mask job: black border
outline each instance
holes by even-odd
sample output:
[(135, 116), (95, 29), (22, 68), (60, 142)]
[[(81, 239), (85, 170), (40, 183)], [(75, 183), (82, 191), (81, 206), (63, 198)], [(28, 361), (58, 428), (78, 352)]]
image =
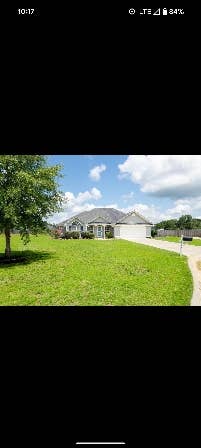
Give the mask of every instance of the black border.
[[(9, 416), (14, 415), (12, 430), (16, 441), (19, 436), (22, 444), (31, 438), (33, 442), (50, 443), (75, 447), (75, 441), (84, 440), (126, 441), (126, 446), (133, 446), (137, 443), (161, 445), (161, 441), (165, 434), (166, 443), (171, 443), (172, 438), (178, 441), (187, 434), (191, 418), (196, 422), (196, 415), (192, 414), (193, 404), (188, 411), (187, 400), (195, 394), (193, 376), (199, 375), (200, 313), (199, 308), (149, 308), (145, 307), (93, 308), (54, 307), (28, 308), (3, 307), (0, 313), (1, 358), (4, 363), (3, 380), (10, 386), (6, 393), (7, 407), (10, 402), (8, 398), (11, 393), (13, 406)], [(184, 428), (184, 423), (187, 419), (188, 425)]]
[(71, 20), (67, 19), (64, 6), (41, 6), (41, 15), (37, 17), (17, 17), (12, 6), (5, 5), (5, 16), (2, 9), (2, 39), (6, 46), (2, 55), (4, 96), (1, 105), (2, 110), (1, 125), (0, 148), (3, 153), (39, 153), (52, 154), (79, 153), (83, 154), (96, 153), (140, 153), (149, 152), (160, 153), (179, 152), (188, 142), (192, 144), (193, 135), (190, 129), (187, 101), (190, 99), (185, 80), (186, 68), (186, 59), (190, 48), (189, 35), (185, 30), (189, 17), (168, 18), (169, 22), (163, 18), (137, 17), (134, 24), (133, 17), (129, 16), (127, 4), (117, 5), (115, 1), (108, 5), (83, 4), (81, 10), (71, 2), (65, 7), (72, 12)]

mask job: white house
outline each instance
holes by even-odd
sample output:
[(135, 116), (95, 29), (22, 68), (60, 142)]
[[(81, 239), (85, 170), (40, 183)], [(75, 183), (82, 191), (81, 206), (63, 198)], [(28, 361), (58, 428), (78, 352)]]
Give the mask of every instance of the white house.
[(104, 239), (108, 231), (113, 232), (114, 238), (121, 239), (151, 237), (151, 231), (152, 223), (137, 212), (135, 210), (127, 214), (112, 208), (96, 208), (90, 211), (80, 213), (62, 222), (59, 226), (64, 228), (67, 231), (79, 231), (80, 233), (83, 231), (88, 231), (94, 233), (96, 238)]

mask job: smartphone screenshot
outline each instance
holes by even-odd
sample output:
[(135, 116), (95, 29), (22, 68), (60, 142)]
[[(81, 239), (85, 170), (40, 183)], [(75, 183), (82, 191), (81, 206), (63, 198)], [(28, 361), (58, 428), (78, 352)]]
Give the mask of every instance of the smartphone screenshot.
[(6, 433), (8, 438), (13, 434), (24, 447), (28, 443), (70, 447), (110, 446), (135, 447), (172, 443), (173, 431), (177, 431), (174, 439), (179, 443), (182, 425), (179, 420), (185, 408), (181, 378), (188, 376), (188, 368), (193, 365), (191, 347), (199, 338), (197, 322), (192, 333), (187, 328), (187, 314), (201, 306), (201, 185), (200, 176), (201, 156), (196, 154), (195, 136), (196, 120), (190, 125), (194, 112), (193, 100), (197, 98), (196, 79), (198, 68), (196, 13), (194, 8), (173, 4), (137, 6), (135, 2), (70, 2), (42, 5), (21, 3), (14, 6), (3, 4), (0, 14), (2, 94), (1, 99), (0, 206), (0, 309), (2, 349), (12, 364), (12, 368), (5, 372), (10, 399), (5, 422), (12, 413), (12, 430)]

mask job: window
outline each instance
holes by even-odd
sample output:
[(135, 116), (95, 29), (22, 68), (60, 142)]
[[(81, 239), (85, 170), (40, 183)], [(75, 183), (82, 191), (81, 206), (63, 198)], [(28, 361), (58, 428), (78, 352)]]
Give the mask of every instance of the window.
[(93, 226), (91, 225), (89, 226), (87, 226), (87, 231), (91, 233), (93, 233)]
[(107, 232), (112, 230), (111, 226), (110, 225), (106, 225), (105, 228), (106, 233)]
[(105, 228), (105, 232), (109, 232), (114, 233), (114, 228), (110, 225), (106, 225)]
[(74, 231), (83, 231), (83, 227), (80, 223), (79, 221), (76, 221), (72, 222), (71, 230)]

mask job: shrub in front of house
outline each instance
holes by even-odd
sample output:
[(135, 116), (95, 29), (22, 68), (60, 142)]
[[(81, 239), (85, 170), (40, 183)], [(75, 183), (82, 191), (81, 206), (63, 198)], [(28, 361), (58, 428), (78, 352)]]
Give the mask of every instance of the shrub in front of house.
[(80, 237), (80, 232), (74, 231), (72, 231), (71, 234), (73, 239), (79, 239)]
[(94, 233), (88, 232), (82, 232), (81, 234), (81, 238), (84, 239), (94, 239), (95, 236)]
[(51, 236), (56, 239), (57, 239), (61, 238), (62, 234), (61, 230), (57, 229), (53, 229), (52, 231), (51, 229)]
[(63, 237), (65, 239), (71, 239), (72, 237), (72, 232), (66, 231)]
[(154, 228), (152, 228), (151, 231), (151, 237), (154, 238), (157, 236), (157, 230)]
[(107, 231), (105, 234), (106, 238), (111, 239), (109, 238), (113, 238), (113, 233), (111, 231)]
[(66, 231), (63, 237), (63, 239), (79, 239), (80, 235), (80, 233), (76, 231)]
[(94, 233), (88, 232), (86, 232), (87, 234), (86, 238), (89, 239), (94, 239), (95, 237)]

